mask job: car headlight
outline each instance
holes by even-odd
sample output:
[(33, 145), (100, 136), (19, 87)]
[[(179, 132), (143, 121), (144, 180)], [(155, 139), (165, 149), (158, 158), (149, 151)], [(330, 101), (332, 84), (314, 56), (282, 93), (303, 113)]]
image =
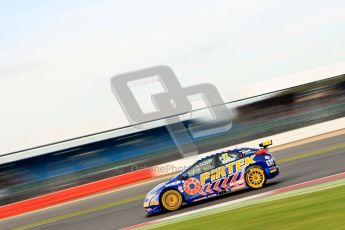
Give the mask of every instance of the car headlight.
[(145, 197), (144, 202), (144, 207), (148, 207), (153, 205), (157, 205), (159, 203), (158, 198), (159, 197), (157, 193), (152, 193), (154, 194), (149, 194)]
[(158, 205), (159, 203), (159, 198), (158, 194), (154, 194), (154, 195), (151, 200), (150, 202), (150, 206)]

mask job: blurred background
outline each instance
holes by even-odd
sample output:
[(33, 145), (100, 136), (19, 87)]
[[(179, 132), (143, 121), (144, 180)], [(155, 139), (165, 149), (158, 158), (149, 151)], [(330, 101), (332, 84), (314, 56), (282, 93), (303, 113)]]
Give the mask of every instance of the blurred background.
[(118, 74), (158, 65), (168, 65), (174, 70), (183, 87), (203, 82), (215, 85), (226, 102), (237, 100), (343, 74), (345, 50), (343, 43), (345, 39), (345, 16), (343, 12), (345, 2), (337, 0), (312, 2), (292, 0), (272, 1), (243, 1), (225, 0), (214, 2), (204, 0), (176, 1), (103, 0), (86, 2), (81, 0), (43, 1), (38, 0), (20, 1), (0, 0), (0, 96), (1, 112), (0, 153), (6, 153), (128, 125), (127, 120), (109, 88), (109, 79)]
[[(345, 45), (345, 26), (344, 1), (300, 1), (294, 0), (272, 1), (163, 1), (154, 0), (144, 1), (87, 1), (17, 1), (1, 0), (0, 5), (0, 168), (0, 205), (6, 204), (70, 187), (181, 158), (166, 128), (155, 122), (148, 124), (151, 128), (140, 130), (130, 127), (126, 118), (110, 89), (110, 78), (118, 74), (158, 65), (167, 65), (173, 68), (183, 87), (199, 83), (210, 83), (216, 86), (233, 116), (232, 129), (227, 132), (194, 139), (195, 145), (200, 153), (345, 116)], [(196, 108), (190, 116), (182, 122), (186, 127), (198, 121), (208, 122), (208, 108)]]
[[(154, 128), (144, 130), (128, 127), (106, 131), (101, 133), (79, 138), (41, 147), (7, 154), (2, 156), (15, 156), (24, 152), (24, 156), (8, 160), (0, 165), (0, 183), (1, 195), (0, 200), (1, 204), (10, 203), (54, 191), (128, 172), (180, 159), (181, 155), (165, 126), (159, 126), (159, 122), (155, 121), (149, 125)], [(234, 116), (231, 130), (222, 133), (204, 136), (193, 140), (200, 154), (209, 151), (290, 130), (330, 120), (345, 116), (345, 75), (334, 77), (246, 99), (225, 103)], [(191, 117), (183, 122), (186, 128), (193, 123), (201, 121), (207, 124), (207, 115), (211, 107), (193, 111)], [(54, 151), (62, 146), (62, 150)], [(87, 141), (89, 144), (80, 144)], [(39, 156), (31, 157), (38, 153)]]

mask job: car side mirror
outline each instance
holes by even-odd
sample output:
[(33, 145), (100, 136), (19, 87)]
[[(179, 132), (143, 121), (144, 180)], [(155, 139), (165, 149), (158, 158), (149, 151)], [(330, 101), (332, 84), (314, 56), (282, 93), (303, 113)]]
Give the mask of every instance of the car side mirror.
[(182, 181), (183, 180), (187, 180), (188, 178), (188, 174), (187, 173), (183, 173), (181, 176)]

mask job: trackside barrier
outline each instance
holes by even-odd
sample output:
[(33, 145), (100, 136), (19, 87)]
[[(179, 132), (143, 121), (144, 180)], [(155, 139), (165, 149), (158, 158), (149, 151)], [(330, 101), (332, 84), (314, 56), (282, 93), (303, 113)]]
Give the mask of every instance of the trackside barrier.
[(147, 179), (152, 178), (152, 173), (150, 168), (132, 172), (109, 178), (94, 182), (66, 189), (41, 196), (29, 199), (0, 207), (0, 219), (9, 217), (40, 209), (83, 197), (101, 192), (119, 187), (128, 184)]
[[(0, 207), (0, 219), (9, 217), (40, 209), (87, 196), (137, 182), (155, 177), (178, 172), (189, 166), (198, 159), (199, 159), (213, 153), (235, 147), (251, 147), (258, 146), (258, 143), (262, 141), (262, 138), (244, 143), (216, 150), (195, 156), (148, 168), (120, 175), (94, 182), (59, 191), (45, 195), (7, 205)], [(270, 136), (264, 139), (273, 139), (274, 146), (283, 145), (308, 138), (338, 130), (345, 129), (345, 117), (306, 127)]]

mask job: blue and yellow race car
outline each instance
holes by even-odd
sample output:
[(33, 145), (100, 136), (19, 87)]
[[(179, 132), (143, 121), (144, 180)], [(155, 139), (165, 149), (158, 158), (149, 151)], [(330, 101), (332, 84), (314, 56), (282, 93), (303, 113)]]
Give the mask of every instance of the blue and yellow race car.
[(271, 154), (267, 147), (272, 145), (272, 140), (261, 142), (260, 145), (261, 149), (245, 148), (234, 149), (214, 154), (201, 159), (196, 162), (191, 166), (168, 181), (160, 184), (151, 190), (146, 196), (144, 202), (144, 207), (146, 214), (154, 214), (165, 210), (172, 211), (179, 209), (184, 204), (189, 204), (201, 200), (246, 188), (259, 189), (265, 185), (267, 180), (275, 177), (279, 174), (279, 170), (275, 160)]

